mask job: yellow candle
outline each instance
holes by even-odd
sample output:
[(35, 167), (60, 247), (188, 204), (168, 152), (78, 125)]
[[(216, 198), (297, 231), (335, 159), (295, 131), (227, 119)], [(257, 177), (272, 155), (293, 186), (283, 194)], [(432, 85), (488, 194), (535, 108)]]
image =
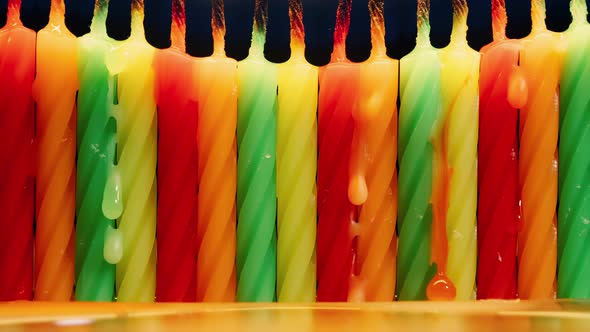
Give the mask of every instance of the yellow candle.
[(74, 229), (76, 189), (76, 93), (78, 89), (77, 72), (77, 58), (78, 46), (76, 38), (67, 29), (64, 22), (64, 9), (62, 0), (53, 0), (49, 24), (37, 34), (37, 70), (33, 93), (37, 103), (37, 139), (38, 145), (37, 192), (36, 196), (37, 208), (35, 253), (36, 257), (35, 300), (53, 301), (68, 301), (72, 297), (74, 282)]
[(280, 65), (278, 71), (277, 176), (278, 219), (277, 264), (277, 286), (278, 302), (315, 302), (316, 292), (316, 258), (315, 254), (316, 222), (317, 124), (318, 68), (306, 62), (304, 55), (304, 36), (301, 0), (291, 0), (290, 12), (291, 22), (291, 59), (285, 63)]
[(478, 87), (480, 55), (468, 46), (466, 38), (466, 29), (467, 8), (465, 0), (455, 2), (455, 19), (450, 45), (440, 52), (443, 107), (443, 117), (446, 139), (448, 166), (451, 170), (448, 197), (447, 223), (446, 228), (449, 248), (447, 272), (457, 291), (455, 300), (467, 300), (475, 298), (475, 284), (477, 249), (476, 217), (477, 203), (477, 155), (478, 133)]
[(118, 75), (118, 98), (115, 113), (117, 124), (118, 145), (117, 150), (118, 164), (113, 176), (120, 176), (123, 210), (118, 222), (118, 230), (122, 235), (123, 255), (117, 265), (116, 274), (117, 301), (150, 302), (154, 301), (156, 268), (156, 192), (157, 129), (156, 106), (154, 95), (154, 73), (152, 67), (154, 50), (145, 40), (143, 28), (143, 13), (135, 7), (132, 16), (132, 35), (109, 60), (110, 70), (114, 72), (120, 71)]
[(197, 239), (198, 253), (196, 274), (197, 286), (196, 297), (197, 301), (235, 301), (236, 293), (236, 272), (235, 268), (236, 250), (236, 203), (237, 157), (236, 135), (237, 119), (237, 62), (224, 55), (224, 40), (225, 30), (222, 0), (215, 0), (213, 11), (213, 17), (215, 50), (213, 56), (196, 61), (195, 71), (197, 79), (199, 122), (197, 131), (199, 182)]

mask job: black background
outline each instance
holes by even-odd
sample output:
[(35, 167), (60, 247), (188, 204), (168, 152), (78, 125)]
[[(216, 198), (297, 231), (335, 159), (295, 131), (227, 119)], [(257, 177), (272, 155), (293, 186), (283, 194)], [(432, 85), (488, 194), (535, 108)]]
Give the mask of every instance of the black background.
[[(333, 28), (338, 0), (302, 0), (304, 7), (304, 20), (306, 32), (306, 58), (314, 65), (323, 65), (328, 62), (332, 48)], [(385, 0), (386, 40), (389, 56), (399, 58), (408, 53), (414, 47), (416, 31), (416, 0)], [(226, 39), (226, 51), (229, 56), (239, 60), (247, 56), (250, 41), (254, 0), (225, 0), (227, 32)], [(213, 45), (211, 34), (211, 0), (186, 0), (187, 22), (187, 51), (193, 56), (207, 56), (212, 53)], [(290, 57), (289, 38), (288, 0), (269, 0), (269, 18), (267, 40), (265, 51), (266, 57), (272, 62), (284, 62)], [(354, 61), (363, 61), (368, 57), (370, 50), (369, 14), (367, 7), (368, 0), (353, 0), (353, 6), (350, 32), (347, 42), (348, 57)], [(164, 48), (169, 46), (171, 0), (145, 0), (146, 12), (145, 26), (147, 40), (156, 47)], [(470, 10), (468, 21), (468, 41), (476, 50), (491, 41), (491, 0), (468, 0)], [(444, 47), (449, 41), (451, 30), (452, 7), (451, 0), (431, 0), (431, 39), (434, 47)], [(531, 31), (530, 0), (506, 0), (509, 19), (507, 33), (510, 38), (523, 38)], [(66, 0), (66, 22), (70, 30), (78, 36), (88, 32), (94, 8), (94, 0)], [(116, 39), (125, 39), (130, 33), (130, 14), (131, 0), (110, 0), (107, 24), (109, 35)], [(38, 30), (47, 23), (51, 0), (22, 0), (21, 18), (26, 26)], [(547, 0), (547, 27), (554, 31), (564, 31), (570, 24), (569, 0)], [(0, 26), (5, 25), (7, 0), (0, 0)]]

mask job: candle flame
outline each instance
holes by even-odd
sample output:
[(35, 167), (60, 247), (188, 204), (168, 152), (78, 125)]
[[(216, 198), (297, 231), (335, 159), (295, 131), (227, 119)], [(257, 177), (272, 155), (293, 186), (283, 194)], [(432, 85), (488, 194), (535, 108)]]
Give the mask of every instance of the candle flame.
[(386, 54), (385, 37), (385, 23), (383, 9), (384, 11), (384, 0), (369, 0), (368, 7), (369, 5), (369, 11), (371, 18), (371, 29), (372, 51), (373, 54), (381, 56)]
[(214, 54), (225, 55), (225, 38), (226, 30), (225, 21), (224, 4), (224, 0), (213, 0), (212, 13), (212, 25), (214, 45)]
[(332, 54), (332, 61), (346, 61), (346, 48), (345, 44), (347, 35), (348, 35), (350, 23), (350, 17), (352, 4), (352, 0), (339, 0), (336, 21), (334, 31), (334, 50)]
[(494, 40), (501, 40), (506, 38), (506, 33), (507, 16), (505, 4), (505, 0), (492, 0), (492, 18), (493, 36)]
[(289, 12), (291, 31), (291, 51), (302, 55), (304, 51), (305, 45), (305, 34), (303, 22), (303, 8), (301, 0), (289, 0)]
[(430, 0), (418, 0), (417, 13), (417, 27), (418, 31), (417, 42), (419, 44), (430, 44), (429, 36), (430, 34), (430, 24), (429, 20), (430, 8)]
[(183, 51), (185, 50), (186, 19), (185, 12), (185, 4), (184, 0), (172, 0), (172, 14), (171, 37), (172, 47), (176, 48)]

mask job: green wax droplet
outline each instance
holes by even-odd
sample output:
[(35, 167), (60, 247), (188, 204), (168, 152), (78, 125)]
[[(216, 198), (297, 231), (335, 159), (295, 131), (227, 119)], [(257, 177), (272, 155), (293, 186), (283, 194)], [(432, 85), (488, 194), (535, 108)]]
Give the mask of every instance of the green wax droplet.
[(117, 167), (113, 167), (108, 177), (105, 185), (102, 203), (102, 210), (105, 216), (109, 219), (116, 219), (120, 217), (123, 211), (122, 194), (121, 186), (122, 186), (121, 176), (120, 172)]
[(590, 96), (587, 91), (590, 86), (590, 63), (588, 59), (590, 52), (590, 25), (585, 23), (575, 27), (569, 34), (569, 44), (563, 65), (560, 89), (560, 128), (559, 151), (559, 197), (558, 220), (558, 298), (565, 298), (586, 299), (590, 298), (590, 288), (587, 283), (590, 278), (590, 114), (589, 110), (590, 102)]
[(117, 264), (121, 260), (123, 253), (123, 236), (122, 232), (109, 226), (106, 230), (104, 246), (103, 254), (106, 261), (111, 264)]
[(398, 227), (399, 234), (397, 280), (397, 292), (399, 300), (426, 300), (426, 287), (436, 271), (435, 266), (430, 264), (431, 252), (431, 237), (432, 215), (431, 199), (433, 178), (432, 174), (434, 153), (433, 155), (432, 137), (435, 124), (441, 113), (442, 102), (440, 94), (440, 64), (437, 51), (429, 45), (418, 45), (414, 51), (400, 61), (400, 82), (401, 102), (399, 120), (399, 188)]
[(236, 261), (238, 282), (237, 289), (237, 300), (251, 302), (270, 302), (275, 300), (276, 268), (276, 142), (277, 120), (277, 66), (266, 61), (260, 52), (251, 52), (250, 57), (238, 64), (239, 93), (238, 102), (238, 126), (237, 130), (238, 146), (238, 164), (237, 205), (238, 213)]
[(111, 111), (109, 73), (104, 62), (104, 54), (109, 47), (101, 37), (91, 33), (79, 39), (80, 47), (78, 72), (80, 85), (77, 106), (77, 150), (78, 156), (77, 167), (76, 212), (77, 216), (75, 261), (76, 277), (75, 299), (81, 301), (112, 301), (114, 297), (115, 273), (115, 266), (105, 261), (103, 253), (106, 230), (114, 226), (114, 221), (104, 216), (101, 206), (104, 190), (113, 160), (115, 151), (112, 141), (116, 128), (115, 122), (111, 119)]

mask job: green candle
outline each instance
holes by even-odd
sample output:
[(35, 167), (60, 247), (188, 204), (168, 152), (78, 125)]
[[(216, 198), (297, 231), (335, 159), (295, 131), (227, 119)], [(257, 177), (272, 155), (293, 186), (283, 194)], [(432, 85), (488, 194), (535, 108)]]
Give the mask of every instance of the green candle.
[(399, 300), (426, 300), (426, 288), (437, 269), (431, 263), (431, 240), (432, 212), (431, 201), (433, 181), (433, 164), (434, 154), (431, 140), (434, 126), (440, 112), (442, 98), (437, 94), (440, 90), (440, 63), (437, 50), (432, 47), (429, 41), (428, 7), (420, 2), (417, 47), (400, 61), (400, 93), (401, 101), (399, 117), (398, 155), (399, 165), (398, 229), (399, 237), (397, 275), (397, 294)]
[(103, 194), (115, 155), (115, 122), (110, 119), (114, 91), (113, 80), (105, 64), (105, 55), (109, 47), (105, 26), (106, 6), (103, 2), (93, 20), (91, 32), (79, 39), (79, 80), (77, 128), (77, 148), (78, 158), (77, 165), (76, 212), (77, 216), (76, 237), (76, 280), (75, 299), (81, 301), (112, 301), (114, 296), (115, 274), (115, 266), (106, 261), (104, 255), (106, 234), (111, 232), (115, 221), (105, 216), (102, 210)]
[(590, 288), (587, 283), (590, 278), (590, 209), (590, 184), (588, 176), (588, 170), (590, 166), (590, 113), (588, 109), (590, 98), (587, 91), (590, 84), (590, 67), (587, 60), (590, 55), (590, 26), (586, 20), (586, 5), (584, 0), (572, 0), (572, 12), (574, 20), (567, 34), (569, 43), (563, 64), (560, 91), (559, 172), (558, 176), (559, 192), (558, 227), (558, 298), (590, 299)]
[(237, 240), (237, 255), (236, 259), (238, 283), (237, 288), (237, 300), (247, 302), (269, 302), (275, 300), (276, 268), (276, 142), (277, 120), (277, 67), (264, 59), (263, 50), (265, 39), (265, 19), (266, 7), (265, 0), (256, 0), (256, 11), (252, 44), (248, 58), (238, 63), (238, 125), (237, 129), (238, 151), (237, 205), (238, 213)]

